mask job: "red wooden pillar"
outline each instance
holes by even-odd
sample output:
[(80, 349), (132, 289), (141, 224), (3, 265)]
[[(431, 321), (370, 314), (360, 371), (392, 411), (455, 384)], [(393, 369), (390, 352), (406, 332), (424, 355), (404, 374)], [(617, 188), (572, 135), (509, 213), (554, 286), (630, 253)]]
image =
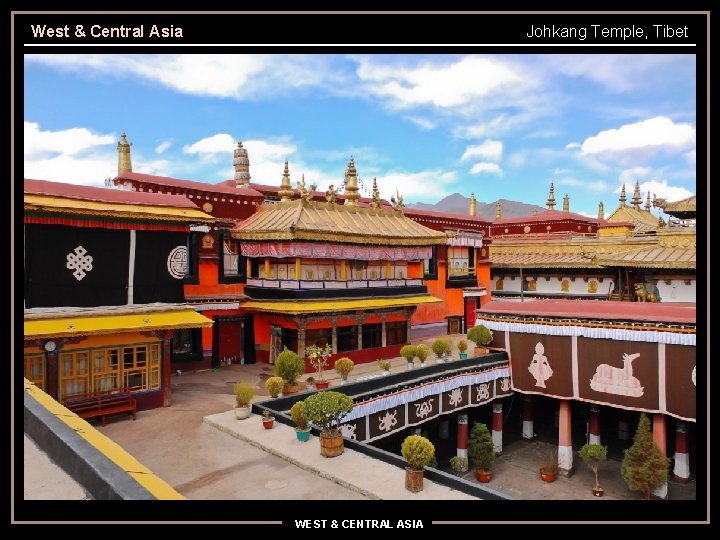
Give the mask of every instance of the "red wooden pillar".
[(161, 358), (161, 363), (162, 379), (161, 383), (163, 390), (163, 406), (168, 408), (171, 404), (171, 342), (174, 330), (168, 330), (164, 333), (163, 340), (163, 344)]
[(571, 421), (571, 409), (569, 400), (560, 400), (559, 411), (559, 430), (558, 453), (558, 466), (560, 474), (567, 476), (571, 473), (573, 466), (573, 453), (572, 444)]
[(534, 425), (533, 420), (532, 397), (525, 394), (523, 404), (523, 412), (522, 435), (523, 439), (532, 440), (534, 437)]
[[(667, 454), (666, 443), (666, 425), (664, 415), (660, 413), (653, 414), (653, 440), (660, 450), (663, 456), (665, 458)], [(662, 499), (666, 499), (668, 489), (667, 482), (665, 482), (651, 493), (657, 497)]]
[(457, 456), (463, 458), (468, 459), (468, 414), (460, 414), (458, 414), (457, 441)]
[(589, 435), (589, 444), (601, 444), (600, 428), (599, 413), (599, 408), (595, 405), (591, 405), (590, 410)]
[(676, 437), (674, 461), (674, 468), (673, 472), (675, 480), (684, 482), (688, 480), (690, 475), (689, 464), (689, 451), (687, 437), (687, 426), (684, 422), (678, 421), (676, 427)]
[(496, 454), (497, 455), (501, 455), (503, 450), (502, 439), (502, 403), (493, 403), (492, 426), (492, 437)]

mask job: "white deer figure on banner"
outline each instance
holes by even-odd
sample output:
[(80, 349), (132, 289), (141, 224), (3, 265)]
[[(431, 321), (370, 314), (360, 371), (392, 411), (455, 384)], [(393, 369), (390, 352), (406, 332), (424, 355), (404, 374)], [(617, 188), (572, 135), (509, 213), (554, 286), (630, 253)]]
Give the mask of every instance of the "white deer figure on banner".
[(590, 381), (591, 389), (601, 392), (632, 397), (640, 397), (644, 394), (644, 389), (637, 378), (633, 376), (632, 362), (641, 355), (638, 353), (630, 354), (624, 353), (623, 358), (624, 368), (619, 368), (606, 364), (601, 364), (597, 366), (595, 374)]

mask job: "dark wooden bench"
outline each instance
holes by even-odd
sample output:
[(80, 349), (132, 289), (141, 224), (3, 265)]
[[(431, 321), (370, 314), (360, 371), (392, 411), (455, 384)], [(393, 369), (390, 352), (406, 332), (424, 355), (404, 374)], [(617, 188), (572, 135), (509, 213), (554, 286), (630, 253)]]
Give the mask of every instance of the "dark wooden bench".
[(136, 417), (136, 399), (132, 397), (129, 390), (124, 388), (107, 391), (97, 391), (78, 395), (70, 396), (63, 400), (63, 405), (83, 419), (94, 418), (100, 416), (103, 427), (105, 424), (105, 416), (127, 412), (132, 414), (134, 421)]

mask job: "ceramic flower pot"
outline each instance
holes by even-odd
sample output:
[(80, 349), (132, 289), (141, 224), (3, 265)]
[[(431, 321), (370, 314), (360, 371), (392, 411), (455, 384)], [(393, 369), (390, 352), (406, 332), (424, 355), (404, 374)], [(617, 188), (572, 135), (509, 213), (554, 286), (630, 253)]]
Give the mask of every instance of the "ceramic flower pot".
[(301, 429), (296, 429), (296, 436), (297, 440), (302, 442), (306, 442), (309, 440), (310, 434), (310, 429), (300, 430)]
[(274, 420), (276, 420), (272, 417), (268, 418), (263, 418), (262, 422), (265, 429), (272, 429), (274, 425)]

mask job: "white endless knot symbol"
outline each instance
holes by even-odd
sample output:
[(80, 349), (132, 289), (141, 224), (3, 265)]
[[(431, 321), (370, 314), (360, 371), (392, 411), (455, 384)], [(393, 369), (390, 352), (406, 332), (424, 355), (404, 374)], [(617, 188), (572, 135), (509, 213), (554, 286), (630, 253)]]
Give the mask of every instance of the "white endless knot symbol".
[(510, 383), (510, 379), (506, 377), (507, 378), (503, 378), (501, 382), (501, 388), (503, 392), (510, 390), (511, 385)]
[(87, 251), (84, 247), (79, 246), (74, 249), (74, 253), (70, 253), (66, 255), (67, 260), (66, 267), (72, 270), (74, 269), (73, 276), (79, 281), (85, 277), (87, 272), (91, 271), (93, 268), (92, 264), (93, 260), (93, 256), (86, 255)]
[(485, 383), (486, 384), (482, 384), (477, 387), (477, 399), (478, 401), (482, 401), (487, 399), (490, 397), (489, 390), (489, 384)]

